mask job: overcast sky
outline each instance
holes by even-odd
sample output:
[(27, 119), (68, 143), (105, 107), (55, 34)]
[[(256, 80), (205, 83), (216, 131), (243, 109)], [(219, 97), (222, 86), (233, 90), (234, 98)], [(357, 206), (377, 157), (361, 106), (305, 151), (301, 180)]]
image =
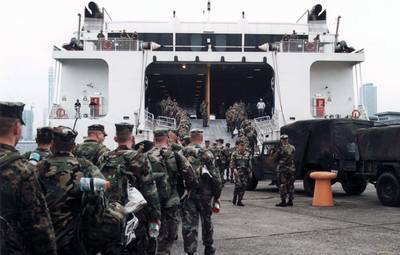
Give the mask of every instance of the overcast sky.
[[(254, 22), (295, 22), (305, 10), (318, 3), (328, 10), (328, 22), (330, 31), (335, 31), (336, 17), (341, 14), (340, 38), (357, 49), (365, 48), (366, 54), (366, 61), (363, 65), (363, 82), (372, 82), (378, 86), (378, 111), (384, 111), (389, 110), (400, 111), (399, 90), (396, 86), (400, 86), (399, 64), (400, 54), (400, 0), (322, 0), (318, 1), (302, 0), (212, 0), (212, 20), (236, 21), (241, 16), (241, 11), (245, 11), (247, 19)], [(75, 0), (43, 0), (37, 1), (27, 0), (3, 1), (0, 11), (0, 20), (2, 36), (0, 42), (0, 100), (17, 100), (36, 107), (36, 125), (41, 125), (42, 117), (42, 109), (47, 106), (48, 70), (49, 66), (55, 64), (51, 57), (53, 44), (59, 46), (68, 41), (77, 27), (77, 13), (83, 13), (84, 7), (88, 2)], [(172, 10), (176, 10), (178, 17), (182, 20), (200, 20), (204, 18), (202, 12), (206, 7), (207, 0), (155, 0), (149, 1), (115, 0), (96, 1), (101, 7), (105, 7), (114, 21), (145, 20), (169, 20), (172, 14)]]

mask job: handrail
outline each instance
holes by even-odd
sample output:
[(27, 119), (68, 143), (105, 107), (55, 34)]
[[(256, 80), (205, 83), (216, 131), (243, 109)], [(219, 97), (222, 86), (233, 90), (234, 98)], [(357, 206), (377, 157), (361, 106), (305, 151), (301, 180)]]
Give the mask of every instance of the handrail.
[(157, 127), (162, 127), (172, 129), (176, 129), (176, 120), (177, 119), (164, 116), (158, 116), (155, 122)]

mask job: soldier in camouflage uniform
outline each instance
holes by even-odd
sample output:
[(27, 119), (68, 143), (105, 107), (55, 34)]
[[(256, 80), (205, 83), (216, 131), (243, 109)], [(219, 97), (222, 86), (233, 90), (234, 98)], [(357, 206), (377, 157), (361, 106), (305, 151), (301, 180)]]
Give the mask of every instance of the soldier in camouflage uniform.
[(116, 219), (110, 216), (108, 209), (108, 205), (102, 199), (101, 193), (95, 192), (83, 192), (80, 188), (80, 179), (83, 177), (105, 179), (99, 169), (89, 161), (84, 159), (76, 158), (72, 153), (77, 133), (71, 129), (66, 127), (58, 127), (53, 129), (54, 133), (53, 145), (52, 149), (54, 153), (51, 157), (38, 163), (37, 168), (38, 176), (46, 191), (46, 197), (55, 231), (57, 243), (57, 254), (73, 255), (85, 253), (94, 255), (100, 252), (103, 254), (116, 255), (120, 254), (123, 249), (121, 236), (115, 235), (115, 231), (121, 230), (122, 217)]
[(207, 102), (203, 100), (203, 101), (200, 106), (200, 111), (203, 121), (203, 127), (207, 127), (208, 125), (208, 118), (209, 120), (208, 111), (208, 106)]
[[(166, 184), (167, 188), (164, 188), (165, 184), (157, 185), (157, 187), (162, 186), (158, 190), (159, 192), (161, 205), (161, 224), (159, 240), (159, 246), (157, 254), (170, 254), (171, 248), (178, 234), (179, 218), (179, 211), (180, 197), (179, 193), (185, 190), (190, 191), (196, 183), (196, 176), (188, 160), (180, 153), (174, 152), (168, 148), (168, 141), (167, 130), (156, 130), (154, 133), (154, 138), (155, 146), (149, 153), (149, 157), (152, 167), (154, 175), (159, 174), (165, 174), (167, 182)], [(165, 191), (169, 192), (166, 194), (161, 194)]]
[[(230, 147), (230, 143), (226, 143), (226, 144), (223, 150), (223, 154), (225, 158), (225, 164), (224, 168), (226, 169), (226, 181), (229, 181), (230, 177), (230, 163), (231, 155), (233, 152), (233, 151)], [(223, 178), (222, 175), (221, 178)]]
[(221, 139), (221, 138), (217, 140), (217, 145), (219, 156), (219, 160), (217, 161), (216, 159), (216, 164), (219, 170), (221, 179), (223, 183), (223, 185), (226, 181), (225, 176), (225, 170), (226, 162), (230, 160), (226, 157), (224, 143), (224, 139)]
[(86, 159), (90, 161), (95, 165), (99, 166), (99, 160), (102, 154), (110, 151), (103, 143), (107, 135), (105, 132), (104, 126), (99, 124), (95, 124), (88, 127), (88, 134), (87, 138), (85, 138), (83, 143), (76, 146), (75, 151), (74, 149), (74, 154), (78, 157)]
[(128, 202), (127, 191), (128, 185), (132, 185), (139, 190), (147, 201), (147, 206), (135, 214), (139, 221), (139, 226), (135, 231), (136, 239), (127, 246), (128, 254), (147, 254), (150, 246), (150, 241), (149, 228), (150, 224), (154, 223), (160, 226), (161, 213), (159, 196), (149, 161), (146, 154), (141, 153), (132, 149), (134, 139), (132, 135), (133, 125), (126, 123), (115, 124), (116, 128), (116, 135), (114, 139), (118, 144), (118, 148), (113, 151), (103, 154), (100, 160), (101, 171), (111, 184), (111, 188), (106, 193), (107, 198), (112, 202), (117, 203), (123, 206)]
[(250, 153), (246, 150), (246, 146), (244, 142), (240, 141), (238, 146), (238, 150), (232, 153), (230, 164), (230, 169), (234, 172), (235, 180), (235, 186), (232, 203), (239, 206), (245, 206), (242, 202), (243, 197), (245, 193), (251, 172), (252, 166), (252, 161)]
[[(293, 159), (295, 151), (295, 147), (288, 142), (288, 136), (284, 134), (281, 137), (281, 144), (276, 153), (276, 160), (278, 161), (277, 170), (277, 179), (279, 186), (279, 191), (281, 199), (281, 203), (275, 205), (281, 207), (289, 206), (293, 206), (294, 189), (295, 175), (295, 170), (294, 159)], [(288, 198), (288, 202), (286, 202), (286, 198)]]
[(46, 202), (38, 181), (32, 167), (27, 160), (23, 158), (15, 148), (21, 136), (21, 128), (24, 123), (22, 119), (22, 114), (24, 106), (22, 103), (18, 103), (0, 102), (0, 254), (5, 254), (22, 255), (26, 254), (39, 255), (45, 254), (56, 255), (56, 244), (54, 231)]
[(222, 184), (219, 172), (214, 163), (214, 158), (211, 152), (201, 147), (203, 140), (203, 131), (196, 129), (190, 132), (190, 136), (191, 144), (182, 150), (184, 156), (188, 159), (196, 174), (199, 185), (188, 194), (182, 198), (182, 208), (181, 212), (182, 218), (182, 232), (184, 243), (184, 251), (189, 254), (194, 254), (197, 250), (197, 241), (199, 220), (201, 217), (203, 243), (205, 247), (204, 254), (207, 255), (215, 254), (215, 249), (213, 245), (213, 225), (211, 220), (213, 203), (219, 203), (222, 188)]
[(41, 160), (46, 159), (52, 155), (51, 149), (53, 137), (53, 132), (52, 128), (48, 127), (37, 128), (37, 134), (36, 138), (37, 148), (33, 151), (25, 153), (26, 154), (24, 156), (28, 159), (31, 164), (35, 165)]

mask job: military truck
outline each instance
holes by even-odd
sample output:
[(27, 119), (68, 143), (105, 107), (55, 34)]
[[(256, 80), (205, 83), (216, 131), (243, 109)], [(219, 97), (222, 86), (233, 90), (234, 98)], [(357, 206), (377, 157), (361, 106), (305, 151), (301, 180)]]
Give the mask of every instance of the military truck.
[(383, 205), (390, 206), (396, 206), (400, 205), (400, 148), (399, 144), (400, 140), (400, 126), (388, 126), (386, 127), (377, 127), (366, 129), (361, 129), (357, 131), (357, 151), (356, 158), (358, 162), (358, 174), (369, 180), (369, 181), (375, 185), (378, 198)]
[[(313, 171), (336, 171), (338, 176), (335, 181), (340, 182), (345, 192), (352, 195), (360, 195), (366, 188), (368, 179), (357, 171), (356, 152), (356, 130), (363, 128), (369, 128), (373, 126), (372, 122), (363, 120), (343, 119), (322, 119), (318, 120), (312, 120), (298, 121), (281, 128), (281, 134), (287, 134), (289, 137), (289, 142), (297, 148), (294, 157), (296, 169), (296, 180), (303, 180), (303, 186), (306, 194), (313, 195), (315, 181), (309, 177)], [(270, 179), (274, 180), (275, 176), (276, 163), (273, 160), (273, 155), (266, 151), (277, 144), (269, 144), (264, 144), (260, 154), (254, 158), (254, 166), (253, 175), (249, 184), (248, 188), (255, 188), (257, 180)]]

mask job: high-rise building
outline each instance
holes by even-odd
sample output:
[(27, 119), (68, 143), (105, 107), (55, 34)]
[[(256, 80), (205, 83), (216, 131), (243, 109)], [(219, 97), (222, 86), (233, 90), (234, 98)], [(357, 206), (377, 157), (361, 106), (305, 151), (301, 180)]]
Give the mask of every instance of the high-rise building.
[(24, 127), (23, 125), (22, 128), (22, 140), (27, 141), (29, 141), (34, 140), (33, 129), (34, 114), (33, 107), (29, 108), (31, 109), (25, 109), (23, 113), (23, 119), (25, 123)]
[(55, 74), (54, 69), (51, 65), (48, 70), (48, 107), (46, 107), (50, 110), (52, 107), (53, 100), (54, 94), (53, 94), (55, 82)]
[(361, 86), (360, 91), (360, 103), (364, 106), (367, 111), (369, 116), (374, 116), (377, 112), (377, 87), (372, 83), (368, 83)]

